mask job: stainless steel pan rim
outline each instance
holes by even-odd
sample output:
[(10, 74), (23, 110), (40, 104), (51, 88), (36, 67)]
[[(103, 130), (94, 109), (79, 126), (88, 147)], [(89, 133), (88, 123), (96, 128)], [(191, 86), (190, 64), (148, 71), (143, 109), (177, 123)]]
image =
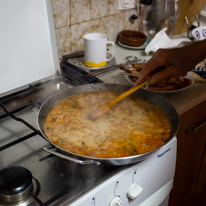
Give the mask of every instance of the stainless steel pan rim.
[[(69, 157), (65, 154), (69, 152), (57, 146), (51, 142), (50, 142), (55, 148), (58, 151), (54, 151), (51, 149), (46, 147), (42, 148), (47, 152), (55, 155), (68, 160), (73, 161), (80, 164), (95, 164), (99, 165), (103, 163), (107, 164), (118, 165), (123, 165), (135, 163), (143, 160), (157, 151), (163, 147), (164, 145), (150, 152), (146, 153), (145, 152), (143, 157), (142, 154), (138, 155), (124, 157), (116, 158), (100, 158), (85, 156), (80, 155), (70, 152), (69, 151), (70, 155)], [(77, 158), (75, 158), (71, 157), (74, 156)], [(138, 161), (136, 161), (136, 159), (137, 157)], [(170, 142), (172, 140), (171, 138)], [(59, 150), (60, 152), (60, 153), (58, 152)], [(42, 134), (44, 135), (43, 132)]]
[(171, 141), (176, 134), (179, 128), (179, 117), (176, 110), (169, 102), (159, 95), (150, 91), (144, 90), (145, 89), (140, 89), (132, 94), (133, 95), (138, 96), (149, 101), (153, 103), (161, 109), (162, 109), (169, 119), (171, 123), (171, 129), (170, 136), (164, 145), (150, 152), (134, 156), (123, 157), (117, 158), (94, 158), (86, 156), (82, 156), (74, 153), (69, 152), (61, 148), (50, 141), (47, 137), (44, 132), (44, 120), (46, 116), (48, 111), (53, 107), (55, 103), (66, 97), (86, 92), (104, 90), (122, 92), (127, 90), (132, 87), (127, 85), (126, 85), (97, 83), (99, 84), (89, 84), (85, 85), (77, 86), (73, 88), (65, 90), (54, 95), (47, 99), (41, 106), (38, 114), (37, 123), (40, 131), (47, 141), (54, 146), (56, 151), (52, 149), (44, 148), (44, 150), (48, 152), (61, 157), (80, 164), (97, 164), (120, 165), (125, 165), (135, 163), (144, 160), (164, 146), (166, 144)]

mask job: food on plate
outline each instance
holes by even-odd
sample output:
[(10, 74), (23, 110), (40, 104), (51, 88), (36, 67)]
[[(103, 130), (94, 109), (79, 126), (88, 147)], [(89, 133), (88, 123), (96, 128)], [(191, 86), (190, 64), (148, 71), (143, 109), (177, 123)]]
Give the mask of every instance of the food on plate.
[(130, 66), (125, 65), (121, 65), (120, 68), (121, 69), (128, 73), (139, 75), (140, 73), (140, 72), (145, 64), (144, 61), (143, 63), (139, 63), (133, 64)]
[(44, 127), (45, 133), (51, 142), (69, 152), (85, 156), (103, 158), (116, 158), (137, 155), (149, 152), (162, 146), (170, 135), (171, 126), (169, 120), (163, 111), (155, 105), (139, 97), (133, 96), (129, 96), (117, 103), (106, 113), (100, 118), (92, 122), (87, 116), (93, 110), (109, 102), (119, 95), (121, 93), (110, 91), (93, 91), (67, 97), (56, 104), (48, 113), (46, 117)]
[[(187, 78), (183, 77), (179, 75), (179, 76), (174, 77), (168, 80), (163, 81), (159, 83), (156, 85), (150, 86), (149, 84), (148, 89), (154, 90), (163, 91), (177, 90), (188, 86), (191, 84), (191, 80)], [(145, 63), (138, 63), (134, 64), (130, 65), (132, 66), (121, 65), (120, 68), (121, 69), (128, 73), (133, 74), (139, 75)], [(137, 81), (138, 77), (139, 76), (129, 76), (130, 80), (134, 83)]]
[(166, 80), (161, 82), (155, 86), (150, 86), (147, 88), (154, 90), (168, 91), (172, 90), (176, 90), (189, 86), (191, 84), (191, 80), (187, 78), (184, 78), (180, 76), (177, 76), (172, 78), (168, 80)]

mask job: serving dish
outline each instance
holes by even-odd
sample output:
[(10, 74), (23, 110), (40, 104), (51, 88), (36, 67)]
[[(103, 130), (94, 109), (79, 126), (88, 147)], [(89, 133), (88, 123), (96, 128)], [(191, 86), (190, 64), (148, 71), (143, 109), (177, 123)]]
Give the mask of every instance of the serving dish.
[(122, 43), (119, 41), (118, 40), (118, 44), (123, 47), (126, 48), (136, 50), (140, 50), (145, 49), (146, 45), (147, 47), (148, 42), (146, 40), (145, 43), (141, 46), (135, 47), (126, 45)]
[[(141, 88), (158, 93), (173, 93), (182, 91), (187, 89), (192, 86), (195, 82), (195, 80), (193, 76), (188, 72), (186, 76), (182, 77), (185, 78), (189, 78), (187, 79), (191, 80), (191, 84), (185, 87), (179, 89), (166, 91), (155, 90), (147, 88), (147, 89), (143, 87)], [(125, 75), (125, 78), (133, 85), (135, 85), (134, 81), (133, 83), (132, 81), (129, 76), (130, 75)]]
[(133, 30), (124, 30), (119, 33), (119, 42), (125, 45), (134, 47), (138, 47), (144, 45), (145, 41), (147, 40), (147, 36), (142, 32)]

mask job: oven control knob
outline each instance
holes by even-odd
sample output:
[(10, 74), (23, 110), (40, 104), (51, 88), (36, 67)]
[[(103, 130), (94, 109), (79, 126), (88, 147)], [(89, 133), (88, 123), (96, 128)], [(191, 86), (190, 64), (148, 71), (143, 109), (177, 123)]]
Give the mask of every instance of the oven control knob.
[(133, 183), (129, 188), (128, 193), (127, 191), (127, 196), (131, 199), (135, 199), (136, 198), (142, 193), (143, 189), (138, 183)]
[(123, 204), (121, 199), (120, 196), (116, 196), (110, 201), (109, 206), (122, 206)]

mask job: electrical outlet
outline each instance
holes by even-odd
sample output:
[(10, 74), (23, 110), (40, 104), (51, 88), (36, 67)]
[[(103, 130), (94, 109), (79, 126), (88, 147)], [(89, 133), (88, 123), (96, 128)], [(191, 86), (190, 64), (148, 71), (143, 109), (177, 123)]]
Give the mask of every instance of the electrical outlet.
[(136, 0), (119, 0), (119, 10), (124, 10), (129, 9), (136, 8)]

